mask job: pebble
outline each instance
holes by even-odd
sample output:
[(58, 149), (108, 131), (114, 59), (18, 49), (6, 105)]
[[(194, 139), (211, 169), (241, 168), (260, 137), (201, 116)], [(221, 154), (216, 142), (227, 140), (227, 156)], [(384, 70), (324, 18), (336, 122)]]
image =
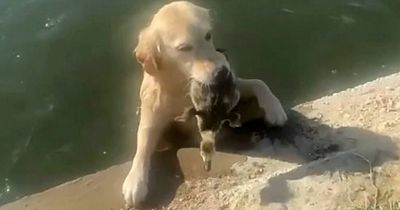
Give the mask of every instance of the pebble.
[(397, 103), (395, 106), (395, 110), (399, 110), (400, 108), (400, 103)]
[(310, 186), (307, 190), (308, 193), (310, 193), (314, 192), (314, 189), (311, 187)]
[(213, 183), (211, 187), (213, 188), (211, 189), (216, 189), (220, 186), (219, 185), (218, 183)]
[(219, 207), (220, 210), (227, 209), (228, 208), (228, 204), (224, 204)]
[(383, 122), (385, 123), (381, 123), (378, 127), (378, 128), (383, 129), (392, 127), (396, 124), (393, 122)]

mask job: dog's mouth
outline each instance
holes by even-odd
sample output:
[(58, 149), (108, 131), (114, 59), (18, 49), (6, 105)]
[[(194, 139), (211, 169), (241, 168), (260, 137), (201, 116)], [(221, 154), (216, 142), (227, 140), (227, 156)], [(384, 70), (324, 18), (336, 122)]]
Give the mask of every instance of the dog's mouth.
[(223, 66), (213, 72), (213, 76), (211, 81), (211, 85), (213, 86), (224, 85), (225, 83), (229, 84), (233, 82), (234, 82), (232, 72), (225, 66)]

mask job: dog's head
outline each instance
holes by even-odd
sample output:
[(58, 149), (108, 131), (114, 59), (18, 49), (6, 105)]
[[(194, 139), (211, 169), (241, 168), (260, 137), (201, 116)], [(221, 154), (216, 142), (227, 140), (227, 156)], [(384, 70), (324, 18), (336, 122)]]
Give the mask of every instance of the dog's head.
[[(232, 74), (234, 76), (226, 57), (220, 52), (215, 49), (212, 38), (212, 29), (210, 16), (208, 10), (185, 1), (178, 1), (166, 5), (159, 10), (154, 16), (149, 26), (141, 31), (137, 47), (135, 49), (135, 54), (139, 63), (141, 64), (146, 72), (156, 77), (160, 80), (170, 80), (173, 74), (175, 81), (193, 79), (204, 84), (210, 84), (216, 81), (216, 79), (222, 75)], [(176, 75), (182, 76), (176, 79)]]

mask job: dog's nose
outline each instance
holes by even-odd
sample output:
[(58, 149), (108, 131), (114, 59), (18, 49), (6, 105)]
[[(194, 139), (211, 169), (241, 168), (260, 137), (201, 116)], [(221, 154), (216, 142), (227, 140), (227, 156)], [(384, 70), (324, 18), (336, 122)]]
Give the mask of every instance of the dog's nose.
[(215, 73), (214, 79), (213, 79), (215, 84), (218, 84), (223, 82), (230, 78), (231, 74), (229, 70), (226, 66), (223, 66), (219, 68)]

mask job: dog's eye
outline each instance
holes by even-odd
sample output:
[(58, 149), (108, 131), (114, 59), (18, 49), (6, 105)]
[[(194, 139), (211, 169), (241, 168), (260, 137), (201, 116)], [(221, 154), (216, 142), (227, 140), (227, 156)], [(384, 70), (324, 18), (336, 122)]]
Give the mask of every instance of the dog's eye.
[(186, 44), (182, 44), (181, 46), (180, 44), (177, 48), (177, 50), (185, 52), (190, 51), (194, 48), (190, 45)]
[(206, 41), (210, 41), (211, 39), (211, 33), (209, 32), (207, 32), (206, 36), (205, 34), (205, 39)]

